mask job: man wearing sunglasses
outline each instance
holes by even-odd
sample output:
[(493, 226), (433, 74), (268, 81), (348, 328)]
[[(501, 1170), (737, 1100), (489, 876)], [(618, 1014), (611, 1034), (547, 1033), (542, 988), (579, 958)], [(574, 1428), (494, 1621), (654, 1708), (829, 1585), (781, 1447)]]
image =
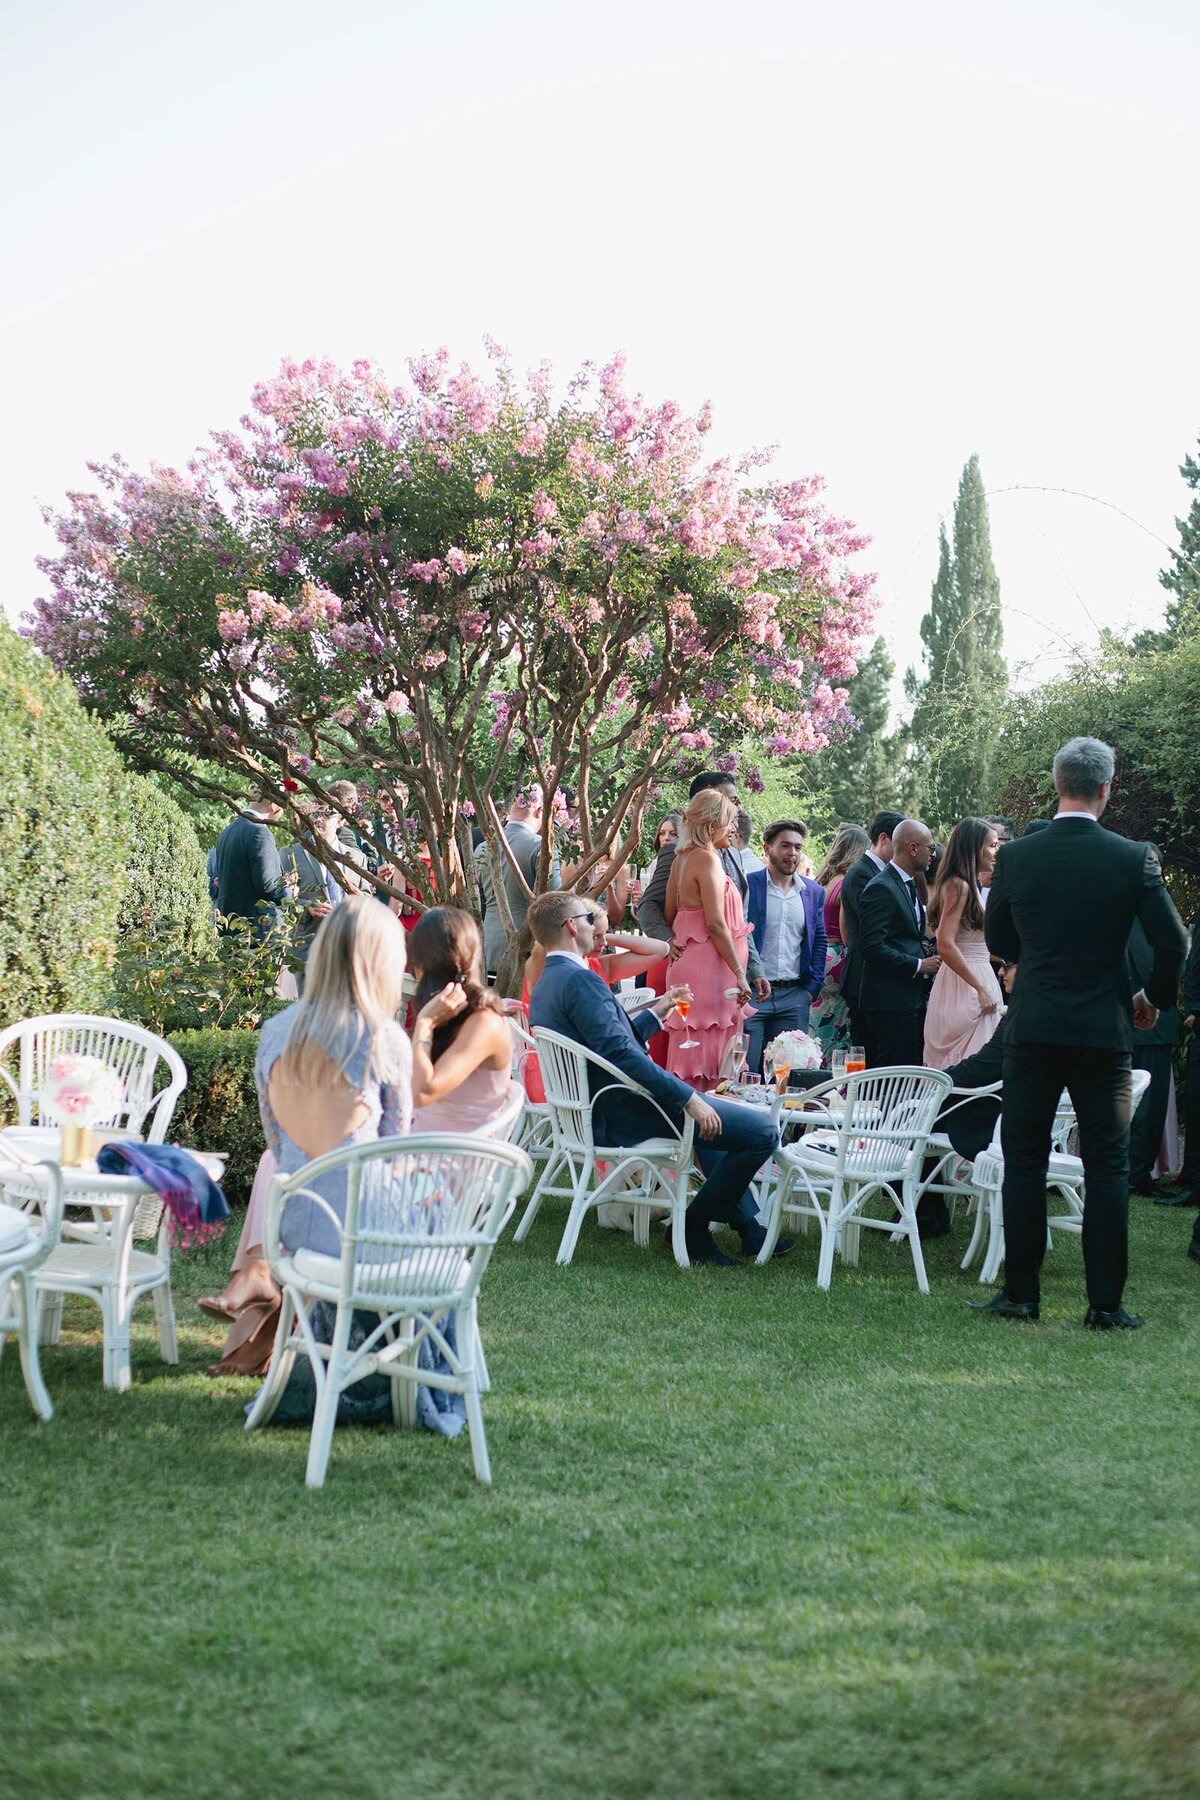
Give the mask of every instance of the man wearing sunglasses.
[[(639, 1084), (681, 1129), (685, 1113), (694, 1120), (698, 1139), (696, 1159), (706, 1178), (686, 1214), (686, 1244), (689, 1261), (734, 1267), (734, 1260), (718, 1249), (710, 1232), (714, 1223), (726, 1223), (739, 1234), (744, 1257), (756, 1257), (765, 1238), (748, 1186), (777, 1146), (778, 1134), (768, 1114), (749, 1106), (701, 1094), (651, 1061), (644, 1047), (681, 991), (674, 988), (631, 1020), (603, 979), (586, 965), (596, 939), (591, 905), (571, 892), (547, 892), (532, 902), (528, 917), (533, 936), (546, 950), (545, 966), (530, 999), (530, 1025), (552, 1031), (597, 1053)], [(616, 1087), (603, 1070), (587, 1065), (596, 1143), (628, 1147), (662, 1135), (663, 1116), (646, 1097)], [(793, 1243), (781, 1238), (776, 1254), (786, 1253)]]

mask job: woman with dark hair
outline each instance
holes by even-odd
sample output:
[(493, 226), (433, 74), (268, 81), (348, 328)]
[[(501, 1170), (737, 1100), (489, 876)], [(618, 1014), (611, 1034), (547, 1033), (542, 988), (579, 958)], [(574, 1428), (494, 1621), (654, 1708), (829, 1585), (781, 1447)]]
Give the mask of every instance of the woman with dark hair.
[(486, 1134), (489, 1125), (506, 1110), (513, 1096), (511, 1035), (499, 1000), (486, 984), (483, 969), (483, 941), (479, 926), (472, 914), (455, 907), (434, 907), (423, 913), (408, 938), (408, 959), (417, 983), (412, 1044), (412, 1093), (415, 1131)]
[(924, 1048), (926, 1065), (945, 1070), (981, 1049), (992, 1037), (1000, 1021), (1003, 996), (985, 944), (981, 882), (989, 886), (999, 841), (997, 831), (984, 819), (972, 817), (960, 821), (952, 831), (939, 867), (928, 910), (928, 925), (936, 934), (937, 951), (942, 960), (931, 991), (925, 1026)]
[(827, 955), (824, 984), (810, 1012), (810, 1031), (820, 1043), (827, 1062), (831, 1061), (832, 1051), (850, 1045), (851, 1032), (847, 1003), (840, 986), (849, 948), (842, 931), (841, 893), (846, 873), (871, 846), (867, 831), (853, 823), (841, 822), (838, 827), (816, 880), (825, 890), (824, 915), (827, 939)]

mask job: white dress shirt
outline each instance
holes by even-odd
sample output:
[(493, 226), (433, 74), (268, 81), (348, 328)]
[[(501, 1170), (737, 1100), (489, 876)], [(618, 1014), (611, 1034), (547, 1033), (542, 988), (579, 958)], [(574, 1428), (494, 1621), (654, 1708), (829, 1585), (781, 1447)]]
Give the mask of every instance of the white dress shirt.
[(764, 974), (771, 983), (799, 981), (806, 931), (802, 882), (794, 876), (787, 888), (781, 888), (768, 876), (763, 941), (761, 952)]

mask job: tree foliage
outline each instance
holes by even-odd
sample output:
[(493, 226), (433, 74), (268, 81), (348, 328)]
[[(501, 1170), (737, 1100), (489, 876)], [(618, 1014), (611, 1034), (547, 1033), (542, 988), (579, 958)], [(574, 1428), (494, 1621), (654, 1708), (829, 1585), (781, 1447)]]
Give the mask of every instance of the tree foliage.
[(989, 810), (994, 805), (992, 759), (1008, 677), (1004, 654), (999, 582), (992, 561), (987, 503), (977, 455), (971, 457), (962, 472), (954, 509), (952, 539), (940, 528), (938, 569), (931, 590), (930, 608), (920, 624), (926, 674), (919, 679), (911, 674), (906, 687), (913, 704), (911, 735), (922, 788), (921, 805), (930, 822), (946, 828), (967, 814)]
[[(232, 799), (261, 776), (285, 806), (305, 793), (325, 799), (329, 780), (350, 766), (408, 816), (407, 843), (388, 857), (423, 898), (461, 899), (469, 893), (469, 831), (478, 820), (497, 865), (507, 854), (500, 829), (515, 758), (522, 783), (576, 792), (580, 880), (604, 857), (626, 857), (639, 835), (644, 797), (653, 782), (750, 730), (773, 756), (817, 752), (841, 726), (858, 643), (873, 614), (872, 578), (850, 566), (866, 540), (821, 505), (819, 479), (767, 482), (757, 460), (703, 462), (708, 413), (690, 419), (670, 400), (654, 407), (626, 391), (620, 359), (579, 376), (557, 400), (544, 367), (520, 384), (496, 347), (488, 380), (437, 355), (412, 361), (408, 387), (392, 386), (374, 365), (290, 364), (254, 392), (253, 412), (180, 471), (132, 472), (121, 460), (93, 469), (101, 491), (74, 495), (56, 526), (62, 551), (43, 563), (52, 591), (35, 605), (34, 637), (107, 719), (125, 752), (142, 767), (165, 770), (202, 797)], [(547, 808), (540, 882), (549, 874), (551, 822)], [(432, 854), (428, 870), (413, 852), (424, 841)]]
[(1181, 539), (1169, 567), (1160, 572), (1160, 582), (1173, 596), (1168, 606), (1163, 642), (1167, 646), (1200, 631), (1200, 461), (1188, 455), (1180, 467), (1180, 474), (1194, 494), (1187, 516), (1175, 520)]
[(849, 685), (848, 707), (857, 722), (845, 737), (813, 759), (812, 799), (810, 805), (811, 822), (826, 833), (844, 820), (866, 825), (877, 812), (889, 808), (907, 812), (915, 803), (912, 773), (905, 763), (906, 733), (902, 728), (889, 732), (894, 664), (883, 637), (878, 637)]

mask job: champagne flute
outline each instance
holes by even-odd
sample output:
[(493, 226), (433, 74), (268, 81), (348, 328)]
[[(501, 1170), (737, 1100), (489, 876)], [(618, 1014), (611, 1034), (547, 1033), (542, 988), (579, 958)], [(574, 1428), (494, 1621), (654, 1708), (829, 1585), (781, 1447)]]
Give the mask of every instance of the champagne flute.
[[(692, 997), (690, 989), (676, 993), (674, 1005), (680, 1016), (686, 1023), (692, 1004)], [(678, 1048), (687, 1049), (699, 1047), (699, 1040), (693, 1037), (682, 1040)]]

